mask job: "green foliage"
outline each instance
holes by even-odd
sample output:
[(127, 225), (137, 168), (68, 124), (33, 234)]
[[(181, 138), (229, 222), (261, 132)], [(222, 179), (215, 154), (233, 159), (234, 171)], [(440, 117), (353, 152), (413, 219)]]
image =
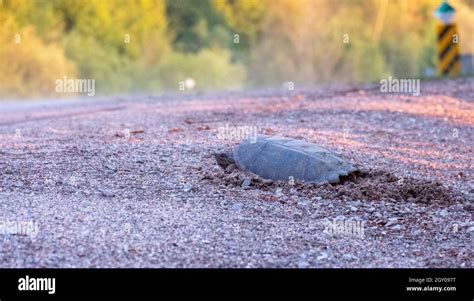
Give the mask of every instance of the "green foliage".
[(0, 11), (0, 22), (2, 25), (0, 28), (0, 53), (0, 95), (9, 97), (46, 96), (54, 94), (55, 82), (58, 78), (66, 76), (70, 77), (74, 77), (75, 71), (74, 64), (66, 58), (63, 50), (61, 46), (53, 43), (45, 44), (36, 34), (34, 28), (30, 26), (24, 27), (19, 26), (12, 15), (4, 11)]
[(214, 46), (229, 47), (231, 42), (229, 28), (223, 15), (215, 9), (210, 0), (187, 1), (166, 0), (167, 7), (166, 9), (170, 32), (173, 37), (173, 47), (177, 50), (183, 52), (191, 52), (195, 53), (204, 48)]
[[(96, 90), (100, 93), (116, 93), (140, 91), (177, 90), (179, 82), (191, 77), (197, 82), (197, 89), (239, 89), (248, 86), (274, 86), (286, 81), (293, 81), (298, 85), (312, 84), (320, 82), (373, 82), (389, 75), (401, 78), (423, 76), (427, 69), (434, 69), (436, 65), (436, 35), (433, 11), (439, 4), (439, 0), (421, 0), (414, 2), (401, 0), (104, 0), (0, 0), (0, 94), (4, 96), (41, 96), (54, 95), (54, 81), (65, 76), (96, 80)], [(455, 19), (459, 28), (461, 52), (473, 54), (474, 8), (471, 0), (449, 0), (457, 10)], [(15, 43), (16, 33), (21, 35), (22, 43)], [(234, 41), (237, 34), (238, 44)]]
[(80, 74), (80, 78), (95, 79), (96, 83), (96, 93), (117, 92), (128, 91), (132, 85), (132, 79), (134, 72), (134, 63), (129, 57), (119, 54), (118, 49), (111, 46), (102, 44), (92, 37), (87, 37), (76, 33), (66, 36), (65, 43), (66, 53), (70, 59), (77, 63), (78, 74)]

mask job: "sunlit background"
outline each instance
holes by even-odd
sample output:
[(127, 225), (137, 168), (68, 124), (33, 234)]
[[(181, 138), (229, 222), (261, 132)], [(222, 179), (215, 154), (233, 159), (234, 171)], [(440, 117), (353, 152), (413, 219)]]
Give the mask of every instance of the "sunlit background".
[[(382, 77), (424, 78), (434, 76), (436, 68), (436, 20), (432, 14), (440, 0), (201, 0), (0, 0), (0, 98), (63, 97), (55, 92), (55, 81), (64, 78), (95, 79), (97, 94), (178, 91), (181, 82), (196, 90), (236, 90), (280, 86), (288, 80), (302, 86), (322, 83), (362, 83), (379, 81)], [(474, 54), (474, 0), (451, 0), (450, 4), (457, 10), (455, 21), (459, 29), (461, 54)]]

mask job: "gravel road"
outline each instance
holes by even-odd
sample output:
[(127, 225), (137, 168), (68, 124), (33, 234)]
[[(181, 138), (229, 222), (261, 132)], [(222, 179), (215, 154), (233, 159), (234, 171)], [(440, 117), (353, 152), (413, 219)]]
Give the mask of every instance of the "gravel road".
[[(19, 106), (0, 102), (0, 267), (367, 267), (473, 267), (474, 131), (474, 79), (421, 82), (421, 95), (380, 93), (378, 86), (325, 87), (294, 91), (269, 91), (217, 94), (187, 94), (170, 96), (129, 96), (69, 102), (23, 103)], [(305, 139), (332, 150), (347, 160), (361, 166), (366, 176), (338, 185), (271, 182), (237, 171), (221, 171), (211, 156), (212, 152), (233, 148), (247, 131)]]

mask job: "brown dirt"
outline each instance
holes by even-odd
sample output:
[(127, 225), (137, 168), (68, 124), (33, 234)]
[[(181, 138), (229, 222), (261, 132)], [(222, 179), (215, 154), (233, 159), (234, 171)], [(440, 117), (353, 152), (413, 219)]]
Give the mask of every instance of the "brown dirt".
[(463, 201), (462, 195), (451, 188), (445, 187), (439, 181), (432, 181), (407, 177), (398, 177), (389, 172), (377, 170), (363, 171), (361, 175), (354, 180), (347, 180), (340, 184), (332, 184), (326, 183), (316, 184), (312, 184), (296, 181), (293, 185), (280, 181), (265, 180), (258, 176), (254, 175), (248, 175), (238, 170), (234, 170), (231, 174), (224, 171), (208, 172), (203, 178), (203, 180), (218, 184), (222, 182), (230, 186), (241, 187), (244, 180), (247, 178), (251, 180), (250, 188), (251, 187), (268, 191), (280, 188), (287, 190), (293, 188), (310, 198), (315, 196), (319, 196), (325, 199), (344, 199), (378, 201), (380, 200), (387, 201), (400, 201), (417, 202), (428, 204), (448, 205)]

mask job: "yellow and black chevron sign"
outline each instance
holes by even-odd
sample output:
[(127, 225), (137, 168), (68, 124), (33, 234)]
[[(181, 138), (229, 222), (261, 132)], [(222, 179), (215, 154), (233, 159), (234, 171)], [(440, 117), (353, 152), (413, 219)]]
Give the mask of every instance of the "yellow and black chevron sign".
[(455, 76), (459, 74), (461, 69), (461, 65), (459, 53), (459, 49), (457, 32), (457, 28), (455, 24), (438, 24), (438, 72), (442, 75), (446, 75)]

